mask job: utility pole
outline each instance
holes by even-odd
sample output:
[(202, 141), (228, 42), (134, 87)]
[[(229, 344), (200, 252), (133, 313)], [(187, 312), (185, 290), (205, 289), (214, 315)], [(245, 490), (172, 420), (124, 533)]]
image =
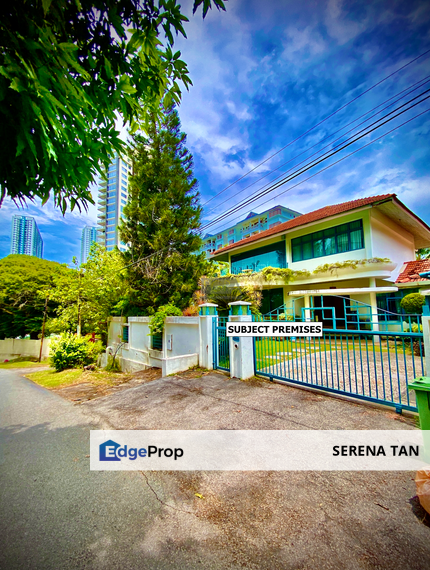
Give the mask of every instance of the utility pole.
[(47, 311), (47, 307), (49, 296), (50, 295), (47, 295), (45, 301), (44, 311), (42, 327), (41, 340), (39, 358), (38, 362), (41, 362), (42, 354), (43, 343), (45, 330), (46, 317)]

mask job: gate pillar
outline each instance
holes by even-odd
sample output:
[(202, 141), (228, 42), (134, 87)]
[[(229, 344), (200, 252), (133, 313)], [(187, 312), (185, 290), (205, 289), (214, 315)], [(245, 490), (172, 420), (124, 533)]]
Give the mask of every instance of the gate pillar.
[(217, 304), (211, 303), (200, 304), (199, 319), (199, 366), (213, 371), (213, 320), (217, 318)]
[[(230, 376), (242, 379), (246, 379), (255, 375), (254, 364), (254, 337), (229, 337), (230, 359)], [(249, 307), (252, 303), (239, 301), (237, 302), (229, 303), (230, 308), (229, 321), (248, 322), (252, 322), (252, 316)]]

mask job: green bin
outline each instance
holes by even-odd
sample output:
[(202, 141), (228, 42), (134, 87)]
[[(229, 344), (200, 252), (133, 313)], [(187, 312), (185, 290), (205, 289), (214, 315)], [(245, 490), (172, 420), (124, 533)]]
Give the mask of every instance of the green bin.
[(422, 430), (430, 430), (430, 377), (418, 377), (413, 382), (408, 385), (408, 388), (415, 390), (418, 410), (420, 421), (420, 426)]
[(420, 426), (423, 431), (424, 453), (424, 459), (430, 463), (430, 377), (419, 377), (409, 384), (408, 388), (415, 390), (417, 404), (420, 422)]

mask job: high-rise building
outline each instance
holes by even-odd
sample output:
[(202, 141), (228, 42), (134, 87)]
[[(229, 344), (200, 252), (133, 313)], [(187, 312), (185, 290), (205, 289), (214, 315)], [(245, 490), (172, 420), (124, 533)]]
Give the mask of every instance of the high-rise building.
[(106, 173), (107, 180), (102, 179), (99, 185), (98, 206), (98, 243), (102, 244), (107, 250), (111, 250), (117, 247), (121, 250), (125, 250), (126, 245), (120, 241), (118, 228), (123, 212), (123, 208), (127, 201), (128, 197), (128, 177), (131, 172), (131, 166), (128, 161), (121, 158), (115, 155)]
[(280, 205), (277, 205), (261, 213), (251, 212), (242, 220), (234, 225), (219, 231), (215, 234), (206, 234), (203, 239), (202, 251), (206, 252), (207, 258), (217, 250), (221, 248), (276, 226), (284, 222), (301, 215), (300, 213)]
[(97, 227), (85, 226), (82, 231), (81, 242), (81, 264), (86, 262), (92, 244), (97, 242)]
[(43, 242), (36, 222), (34, 218), (29, 216), (13, 215), (12, 220), (11, 249), (11, 254), (24, 254), (42, 258), (43, 254)]

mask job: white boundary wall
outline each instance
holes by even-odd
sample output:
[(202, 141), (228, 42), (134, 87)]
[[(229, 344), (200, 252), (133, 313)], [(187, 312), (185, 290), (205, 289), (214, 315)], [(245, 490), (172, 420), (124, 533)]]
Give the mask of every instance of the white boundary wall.
[[(151, 338), (149, 328), (150, 317), (128, 317), (128, 323), (125, 317), (113, 317), (110, 323), (108, 339), (108, 347), (107, 352), (113, 353), (122, 341), (124, 326), (128, 326), (128, 341), (118, 351), (118, 357), (122, 371), (133, 372), (153, 367), (161, 368), (163, 376), (182, 371), (199, 364), (200, 335), (199, 330), (199, 317), (167, 317), (165, 323), (163, 334), (163, 349), (159, 351), (151, 348)], [(107, 355), (103, 355), (102, 366), (107, 364)], [(167, 341), (171, 337), (171, 344)]]
[[(6, 359), (10, 360), (14, 358), (27, 356), (28, 357), (39, 358), (40, 348), (40, 340), (26, 339), (5, 339), (0, 341), (0, 362)], [(44, 339), (42, 351), (42, 359), (48, 358), (49, 354), (50, 339)]]

